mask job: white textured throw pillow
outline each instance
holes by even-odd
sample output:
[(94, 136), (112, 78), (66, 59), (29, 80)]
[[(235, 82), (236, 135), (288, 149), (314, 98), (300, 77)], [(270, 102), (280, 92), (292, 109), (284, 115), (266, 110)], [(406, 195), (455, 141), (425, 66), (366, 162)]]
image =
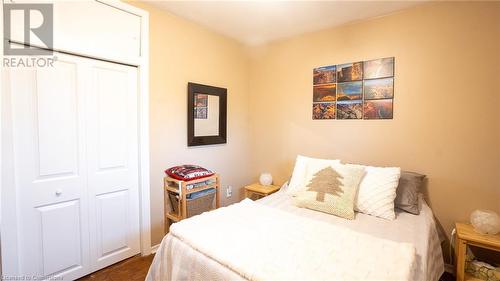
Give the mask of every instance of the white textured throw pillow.
[(323, 165), (325, 166), (335, 164), (340, 164), (340, 160), (333, 160), (313, 158), (298, 155), (295, 163), (294, 170), (287, 188), (286, 192), (290, 194), (294, 193), (304, 188), (306, 184), (307, 169), (308, 163), (312, 163), (315, 165)]
[(398, 185), (401, 172), (401, 169), (397, 167), (375, 167), (358, 165), (364, 167), (365, 167), (365, 174), (360, 183), (354, 208), (356, 211), (390, 220), (395, 220), (394, 202), (396, 195), (396, 190)]
[(348, 219), (354, 219), (354, 203), (360, 181), (364, 174), (364, 168), (357, 165), (349, 165), (337, 164), (323, 165), (316, 163), (308, 163), (306, 185), (302, 191), (296, 192), (293, 199), (293, 203), (299, 207), (307, 208), (331, 214)]

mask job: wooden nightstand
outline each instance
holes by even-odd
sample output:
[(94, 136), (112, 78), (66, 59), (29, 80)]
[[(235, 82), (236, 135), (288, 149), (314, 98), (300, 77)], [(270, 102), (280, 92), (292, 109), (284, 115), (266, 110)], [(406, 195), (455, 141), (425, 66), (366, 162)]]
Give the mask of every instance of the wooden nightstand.
[(266, 186), (256, 183), (246, 186), (245, 187), (245, 197), (248, 198), (253, 195), (256, 195), (260, 197), (264, 197), (278, 191), (281, 187), (273, 185)]
[(456, 281), (473, 280), (479, 280), (465, 273), (465, 261), (467, 245), (478, 247), (500, 252), (500, 234), (494, 235), (481, 234), (475, 231), (472, 225), (468, 224), (460, 223), (456, 223), (456, 231), (457, 237), (455, 246), (456, 262)]

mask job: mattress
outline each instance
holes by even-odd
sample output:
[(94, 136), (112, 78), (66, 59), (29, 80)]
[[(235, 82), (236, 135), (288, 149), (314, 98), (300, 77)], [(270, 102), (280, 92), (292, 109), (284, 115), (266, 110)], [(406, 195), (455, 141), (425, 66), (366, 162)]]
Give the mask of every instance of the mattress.
[[(397, 211), (395, 221), (389, 221), (360, 213), (356, 213), (356, 218), (352, 220), (346, 220), (338, 217), (307, 209), (295, 207), (292, 203), (289, 195), (281, 191), (257, 201), (258, 203), (290, 213), (295, 215), (333, 224), (358, 232), (368, 234), (372, 236), (397, 242), (404, 242), (412, 244), (416, 250), (416, 280), (438, 280), (444, 270), (444, 266), (440, 244), (432, 212), (423, 199), (420, 199), (421, 207), (420, 216)], [(198, 251), (172, 235), (167, 235), (163, 240), (156, 254), (146, 280), (246, 280), (241, 275)]]

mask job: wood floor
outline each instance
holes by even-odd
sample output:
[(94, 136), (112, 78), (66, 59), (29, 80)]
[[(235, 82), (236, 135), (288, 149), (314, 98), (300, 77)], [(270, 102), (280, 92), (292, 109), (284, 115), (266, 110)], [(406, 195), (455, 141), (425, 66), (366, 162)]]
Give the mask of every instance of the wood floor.
[(113, 281), (122, 281), (126, 280), (131, 281), (144, 281), (147, 274), (149, 268), (152, 262), (154, 255), (151, 255), (146, 257), (136, 256), (123, 261), (103, 269), (81, 278), (77, 281), (102, 281), (106, 280)]
[[(121, 281), (125, 280), (132, 281), (144, 281), (147, 274), (149, 268), (152, 262), (154, 255), (151, 255), (146, 257), (136, 256), (128, 259), (96, 272), (82, 278), (78, 279), (78, 281), (102, 281), (106, 280), (115, 281)], [(441, 276), (440, 281), (453, 281), (455, 280), (454, 276), (446, 272)]]

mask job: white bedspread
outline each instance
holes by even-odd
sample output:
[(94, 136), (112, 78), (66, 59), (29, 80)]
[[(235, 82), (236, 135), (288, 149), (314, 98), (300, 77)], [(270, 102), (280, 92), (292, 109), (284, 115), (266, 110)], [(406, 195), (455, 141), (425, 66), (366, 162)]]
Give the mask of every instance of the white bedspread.
[[(296, 207), (291, 203), (290, 196), (283, 192), (278, 192), (255, 202), (257, 203), (278, 209), (294, 215), (328, 223), (384, 239), (401, 242), (411, 243), (416, 249), (416, 264), (415, 281), (437, 281), (444, 270), (444, 265), (440, 245), (432, 212), (421, 198), (421, 213), (417, 216), (400, 211), (396, 211), (397, 218), (393, 222), (360, 213), (356, 214), (355, 220), (347, 220), (323, 213)], [(209, 257), (171, 234), (167, 234), (164, 238), (156, 253), (153, 263), (145, 280), (247, 280), (243, 276), (232, 269)], [(221, 239), (226, 239), (228, 246), (248, 242), (241, 238), (233, 238), (222, 234)], [(230, 223), (235, 227), (238, 220)]]
[[(237, 204), (185, 220), (172, 226), (171, 233), (163, 240), (146, 280), (173, 280), (182, 279), (197, 280), (209, 279), (290, 280), (417, 280), (415, 247), (411, 244), (391, 241), (322, 221), (300, 216), (246, 200)], [(205, 256), (193, 258), (193, 254), (177, 244), (182, 243)], [(185, 264), (177, 263), (175, 259), (192, 262)], [(227, 267), (227, 270), (215, 270), (211, 267)], [(181, 257), (189, 255), (190, 259)]]

